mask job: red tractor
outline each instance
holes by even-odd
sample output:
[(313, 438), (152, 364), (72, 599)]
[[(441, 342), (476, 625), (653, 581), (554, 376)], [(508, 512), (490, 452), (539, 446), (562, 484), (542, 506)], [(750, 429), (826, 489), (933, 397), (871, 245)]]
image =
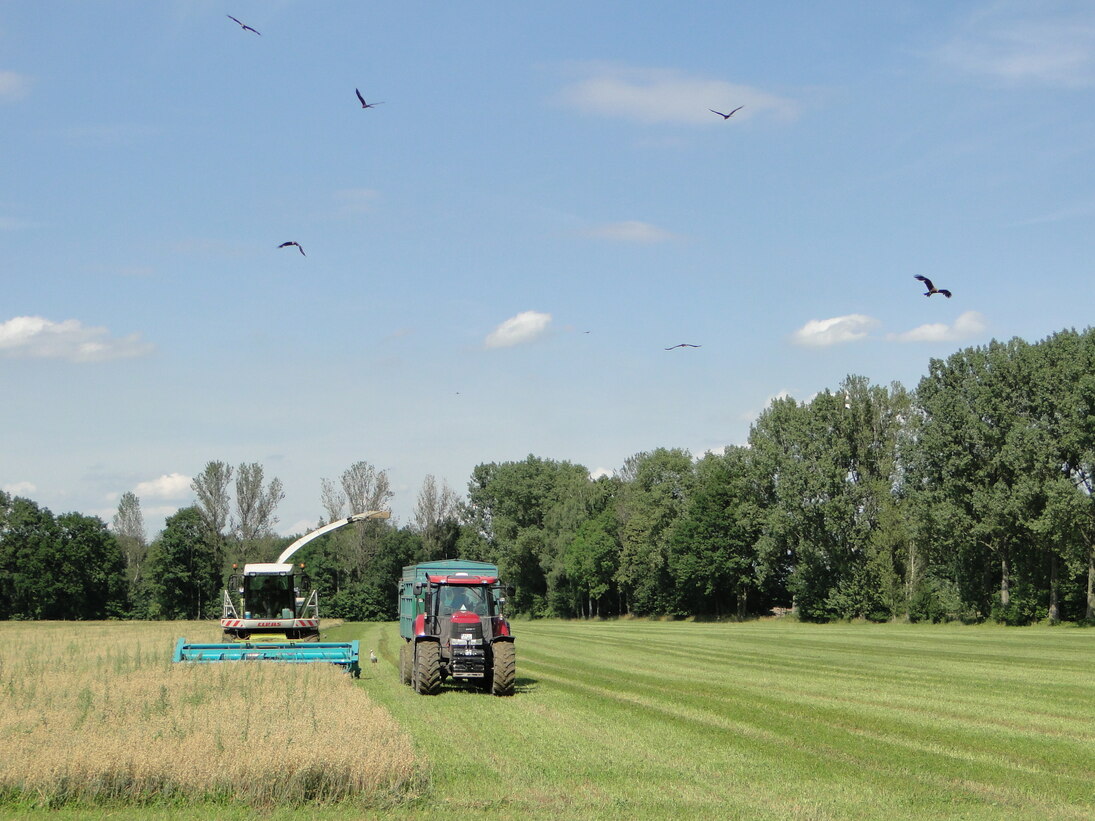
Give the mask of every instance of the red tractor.
[(469, 683), (496, 695), (512, 695), (515, 687), (515, 650), (509, 624), (502, 611), (505, 600), (503, 587), (499, 581), (497, 567), (493, 564), (461, 560), (447, 560), (407, 566), (403, 571), (400, 595), (400, 632), (404, 641), (400, 649), (400, 673), (402, 682), (413, 686), (418, 693), (435, 695), (446, 678)]

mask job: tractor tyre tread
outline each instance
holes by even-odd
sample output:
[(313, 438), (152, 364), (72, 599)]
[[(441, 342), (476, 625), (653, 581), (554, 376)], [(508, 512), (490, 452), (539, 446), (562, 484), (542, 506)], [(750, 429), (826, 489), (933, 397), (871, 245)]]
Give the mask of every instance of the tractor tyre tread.
[(415, 662), (415, 679), (416, 689), (420, 694), (429, 695), (435, 695), (439, 692), (441, 684), (440, 667), (440, 646), (438, 642), (429, 640), (417, 642), (414, 650)]
[(491, 692), (498, 696), (510, 696), (514, 694), (515, 686), (516, 658), (514, 644), (510, 641), (499, 641), (494, 643), (492, 649), (493, 663)]

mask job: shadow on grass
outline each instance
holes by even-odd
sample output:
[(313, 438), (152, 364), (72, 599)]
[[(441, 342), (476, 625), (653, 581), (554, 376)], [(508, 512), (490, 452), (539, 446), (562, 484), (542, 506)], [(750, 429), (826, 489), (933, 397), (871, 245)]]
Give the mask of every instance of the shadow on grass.
[[(476, 693), (485, 696), (493, 695), (474, 683), (465, 683), (461, 681), (455, 681), (450, 678), (446, 678), (440, 688), (439, 695), (443, 695), (448, 692), (461, 692)], [(514, 695), (535, 692), (539, 684), (537, 679), (526, 677), (515, 677)]]

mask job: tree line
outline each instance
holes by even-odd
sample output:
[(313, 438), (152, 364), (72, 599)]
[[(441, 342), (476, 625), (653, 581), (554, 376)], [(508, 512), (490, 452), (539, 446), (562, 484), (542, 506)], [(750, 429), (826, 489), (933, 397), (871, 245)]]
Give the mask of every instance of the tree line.
[[(697, 458), (682, 448), (660, 448), (632, 455), (614, 475), (592, 479), (586, 466), (530, 455), (522, 461), (477, 464), (463, 498), (431, 476), (421, 486), (411, 523), (370, 521), (312, 542), (297, 556), (321, 591), (324, 615), (354, 619), (394, 619), (399, 568), (414, 561), (461, 557), (495, 562), (512, 588), (511, 609), (532, 616), (601, 617), (621, 615), (743, 617), (785, 608), (808, 620), (993, 620), (1011, 624), (1095, 618), (1095, 330), (1062, 331), (1032, 345), (1019, 339), (960, 350), (946, 359), (933, 359), (914, 392), (896, 383), (883, 387), (856, 375), (804, 402), (776, 397), (751, 426), (747, 444)], [(266, 483), (261, 465), (210, 462), (193, 481), (195, 504), (175, 512), (152, 543), (146, 545), (138, 498), (124, 494), (112, 524), (73, 512), (56, 517), (30, 500), (0, 494), (0, 618), (188, 618), (219, 615), (221, 587), (234, 562), (272, 560), (292, 539), (272, 533), (283, 488), (276, 478)], [(361, 460), (335, 480), (321, 480), (319, 525), (349, 514), (387, 506), (393, 496), (386, 473)]]

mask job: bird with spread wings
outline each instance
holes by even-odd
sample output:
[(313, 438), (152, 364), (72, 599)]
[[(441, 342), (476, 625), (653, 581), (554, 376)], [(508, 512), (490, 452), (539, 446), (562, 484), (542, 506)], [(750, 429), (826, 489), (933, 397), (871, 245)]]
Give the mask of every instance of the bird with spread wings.
[(360, 102), (363, 109), (374, 107), (378, 105), (383, 104), (383, 102), (367, 103), (365, 99), (361, 93), (359, 89), (355, 89), (357, 97)]
[(237, 23), (242, 29), (246, 31), (250, 31), (256, 34), (261, 36), (261, 33), (255, 29), (245, 24), (238, 19), (230, 15), (226, 15), (230, 19)]
[(947, 298), (951, 298), (952, 294), (950, 290), (944, 289), (939, 289), (935, 287), (930, 279), (922, 275), (915, 275), (914, 278), (922, 282), (927, 289), (927, 290), (924, 294), (927, 298), (936, 293), (943, 295)]

